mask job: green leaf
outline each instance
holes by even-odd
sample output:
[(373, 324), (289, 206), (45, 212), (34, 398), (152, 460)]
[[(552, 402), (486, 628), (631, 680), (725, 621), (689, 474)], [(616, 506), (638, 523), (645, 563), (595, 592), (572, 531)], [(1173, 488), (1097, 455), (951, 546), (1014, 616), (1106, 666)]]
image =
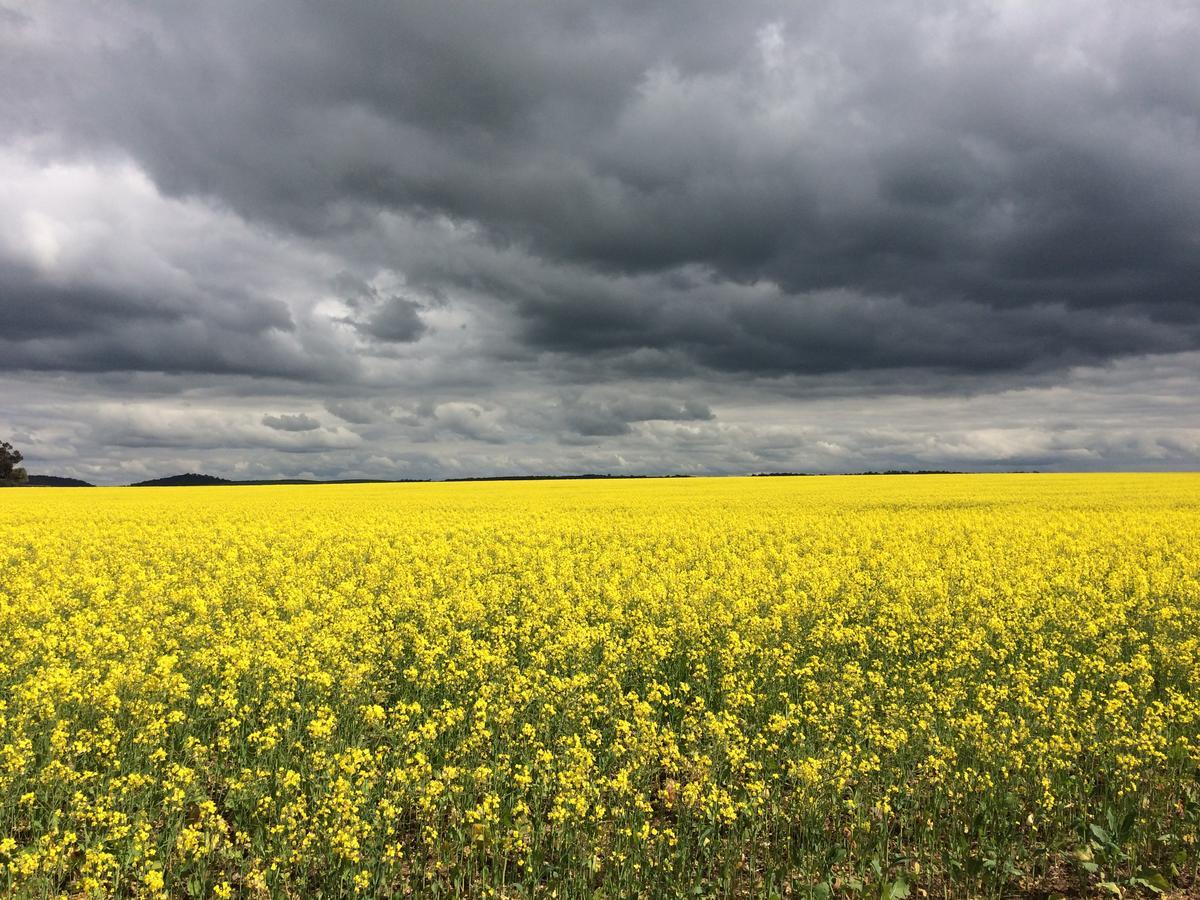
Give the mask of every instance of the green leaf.
[(901, 900), (908, 897), (910, 892), (910, 888), (906, 877), (902, 873), (892, 884), (888, 892), (888, 896), (887, 900)]
[(831, 876), (830, 883), (833, 893), (839, 893), (844, 891), (856, 893), (862, 891), (864, 885), (862, 880), (852, 875), (845, 876)]
[(1136, 884), (1147, 888), (1157, 893), (1161, 893), (1171, 889), (1171, 882), (1160, 872), (1152, 870), (1141, 870), (1133, 879)]
[(1122, 819), (1118, 833), (1122, 841), (1127, 840), (1132, 831), (1133, 827), (1136, 822), (1136, 815), (1134, 811), (1129, 811)]
[(1109, 881), (1099, 882), (1097, 886), (1101, 889), (1115, 896), (1120, 897), (1122, 893), (1121, 889), (1116, 883)]

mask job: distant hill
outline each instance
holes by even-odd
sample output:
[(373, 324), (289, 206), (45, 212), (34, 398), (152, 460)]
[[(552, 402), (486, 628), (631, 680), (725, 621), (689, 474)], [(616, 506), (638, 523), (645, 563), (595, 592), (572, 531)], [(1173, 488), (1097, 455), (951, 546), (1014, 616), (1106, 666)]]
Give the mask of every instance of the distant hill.
[(210, 475), (197, 473), (186, 473), (134, 483), (130, 487), (163, 486), (235, 486), (290, 485), (351, 484), (382, 483), (407, 483), (420, 480), (416, 479), (398, 479), (394, 480), (374, 479), (344, 479), (328, 480), (294, 479), (233, 480)]
[(135, 483), (129, 486), (139, 487), (152, 486), (194, 486), (227, 485), (234, 484), (234, 482), (220, 477), (196, 473), (186, 473), (158, 478)]
[(39, 486), (50, 487), (94, 487), (94, 485), (83, 480), (69, 477), (56, 476), (50, 475), (30, 475), (24, 485), (35, 487)]

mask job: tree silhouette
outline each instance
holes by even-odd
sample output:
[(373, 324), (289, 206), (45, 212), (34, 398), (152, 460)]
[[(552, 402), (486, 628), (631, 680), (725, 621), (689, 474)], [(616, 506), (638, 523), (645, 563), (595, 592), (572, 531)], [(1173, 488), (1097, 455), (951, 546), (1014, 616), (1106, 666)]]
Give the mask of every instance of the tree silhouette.
[(8, 442), (4, 441), (0, 443), (0, 484), (17, 484), (22, 483), (27, 480), (26, 470), (17, 466), (23, 459), (23, 455)]

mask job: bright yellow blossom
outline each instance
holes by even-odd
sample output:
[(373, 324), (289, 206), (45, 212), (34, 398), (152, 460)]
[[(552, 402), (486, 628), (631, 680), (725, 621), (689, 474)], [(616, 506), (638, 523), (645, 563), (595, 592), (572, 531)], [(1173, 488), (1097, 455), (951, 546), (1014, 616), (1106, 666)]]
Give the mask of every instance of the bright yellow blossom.
[(1196, 871), (1200, 817), (1200, 475), (984, 475), (956, 476), (2, 491), (0, 495), (0, 896), (447, 896), (804, 896), (861, 890), (888, 896), (923, 880), (956, 896), (1038, 890), (1039, 874), (1053, 870), (1083, 893), (1102, 881), (1135, 890)]

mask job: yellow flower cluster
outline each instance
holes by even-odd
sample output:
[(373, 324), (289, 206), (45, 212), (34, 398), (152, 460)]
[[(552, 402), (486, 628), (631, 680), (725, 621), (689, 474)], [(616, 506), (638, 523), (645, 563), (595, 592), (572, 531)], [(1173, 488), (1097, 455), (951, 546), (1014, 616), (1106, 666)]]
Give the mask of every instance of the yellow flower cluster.
[(1196, 863), (1200, 808), (1200, 475), (1000, 475), (6, 491), (0, 494), (0, 895), (132, 896), (532, 896), (816, 895), (921, 884), (994, 892), (1071, 866), (1080, 879), (1187, 880)]

